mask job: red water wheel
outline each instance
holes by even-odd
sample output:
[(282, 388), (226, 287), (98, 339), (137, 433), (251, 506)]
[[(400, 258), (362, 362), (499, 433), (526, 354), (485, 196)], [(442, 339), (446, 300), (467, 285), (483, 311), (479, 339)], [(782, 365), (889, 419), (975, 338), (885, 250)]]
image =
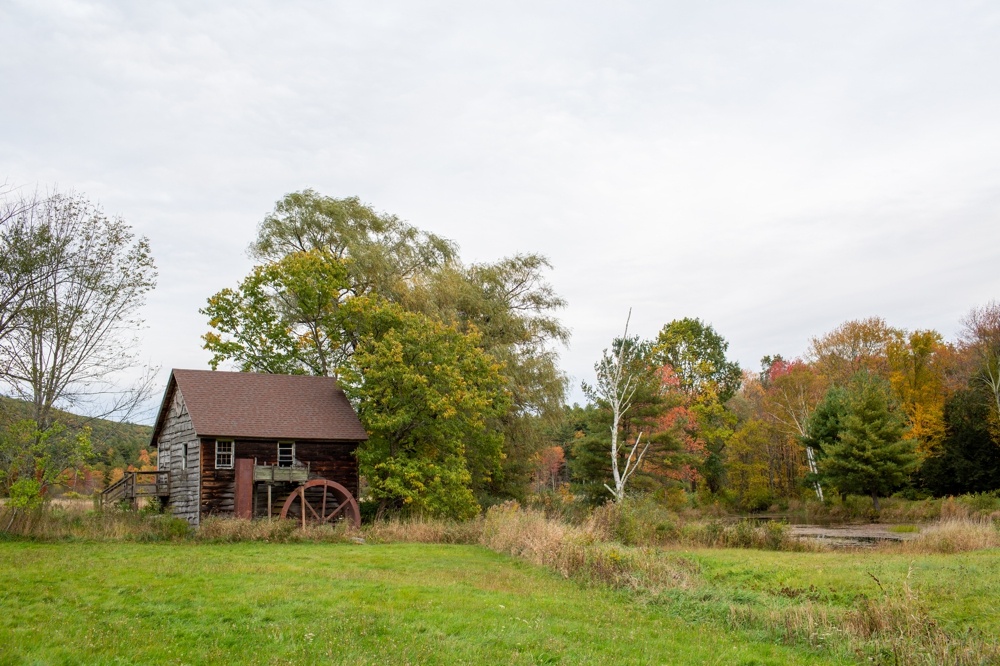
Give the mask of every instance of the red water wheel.
[(306, 523), (315, 524), (331, 524), (339, 520), (345, 520), (355, 527), (360, 527), (360, 512), (356, 499), (342, 484), (326, 479), (314, 479), (307, 482), (292, 492), (283, 505), (280, 515), (282, 519), (289, 518), (301, 521), (304, 527)]

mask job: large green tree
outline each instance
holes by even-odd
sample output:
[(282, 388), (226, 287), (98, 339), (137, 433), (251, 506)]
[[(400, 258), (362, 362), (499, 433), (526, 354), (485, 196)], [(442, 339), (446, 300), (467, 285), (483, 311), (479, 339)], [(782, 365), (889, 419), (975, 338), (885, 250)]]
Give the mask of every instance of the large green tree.
[(501, 497), (519, 497), (527, 487), (535, 466), (533, 462), (535, 454), (550, 444), (548, 434), (559, 420), (566, 388), (566, 378), (559, 368), (555, 344), (568, 342), (569, 334), (553, 314), (566, 305), (546, 281), (544, 272), (552, 267), (545, 258), (536, 254), (519, 254), (494, 262), (466, 266), (457, 261), (424, 274), (413, 286), (402, 303), (409, 309), (452, 324), (463, 331), (476, 330), (481, 348), (500, 362), (512, 402), (511, 408), (496, 424), (504, 435), (505, 449), (503, 473), (495, 477), (488, 490), (491, 495)]
[(493, 417), (489, 427), (503, 435), (502, 467), (483, 484), (473, 483), (480, 498), (522, 496), (533, 471), (534, 454), (549, 443), (545, 434), (559, 417), (567, 381), (557, 365), (556, 345), (568, 340), (568, 333), (553, 313), (565, 305), (544, 278), (550, 263), (536, 254), (520, 254), (491, 263), (465, 265), (459, 260), (455, 244), (376, 211), (355, 198), (333, 199), (308, 190), (285, 196), (261, 225), (250, 253), (263, 262), (235, 289), (224, 289), (212, 297), (204, 310), (213, 330), (204, 336), (214, 367), (230, 363), (243, 370), (339, 375), (359, 345), (358, 335), (342, 317), (343, 305), (358, 296), (371, 296), (476, 336), (477, 346), (500, 364), (511, 406)]
[(472, 490), (486, 486), (500, 470), (503, 435), (489, 428), (490, 420), (501, 416), (510, 405), (498, 363), (478, 347), (478, 337), (416, 313), (407, 312), (399, 306), (369, 298), (355, 298), (344, 306), (358, 334), (358, 346), (344, 373), (344, 384), (358, 407), (359, 415), (371, 438), (359, 450), (359, 461), (373, 497), (385, 508), (390, 507), (435, 516), (466, 519), (480, 511)]
[(250, 255), (265, 263), (277, 262), (286, 256), (300, 252), (321, 251), (346, 262), (348, 273), (348, 290), (354, 295), (376, 294), (389, 301), (398, 301), (424, 272), (446, 264), (457, 257), (457, 248), (451, 241), (416, 228), (393, 215), (378, 212), (355, 197), (336, 199), (308, 189), (287, 195), (277, 202), (275, 208), (259, 226), (257, 239), (250, 246)]
[(895, 401), (887, 381), (863, 370), (855, 374), (842, 390), (831, 390), (814, 413), (809, 429), (811, 442), (822, 447), (819, 468), (821, 475), (843, 493), (865, 494), (872, 498), (875, 509), (879, 510), (879, 499), (904, 486), (917, 465), (914, 440), (904, 439), (907, 425), (905, 414)]
[(348, 288), (347, 262), (323, 250), (295, 251), (275, 262), (255, 267), (236, 289), (226, 288), (209, 298), (207, 306), (199, 311), (209, 317), (209, 324), (214, 330), (204, 335), (205, 348), (214, 353), (210, 363), (214, 370), (222, 363), (233, 363), (242, 371), (293, 374), (335, 375), (353, 350), (353, 336), (345, 328), (341, 310)]
[[(549, 443), (545, 434), (562, 408), (566, 377), (558, 369), (554, 343), (564, 342), (569, 335), (552, 313), (564, 304), (544, 278), (549, 262), (539, 255), (523, 254), (487, 264), (462, 265), (451, 242), (412, 227), (395, 217), (378, 213), (355, 198), (333, 199), (308, 190), (286, 196), (262, 224), (250, 253), (262, 261), (236, 289), (225, 289), (212, 296), (204, 310), (212, 329), (204, 337), (206, 348), (213, 352), (212, 367), (230, 363), (242, 370), (342, 376), (357, 369), (365, 331), (364, 319), (350, 307), (356, 299), (366, 299), (444, 326), (473, 341), (478, 350), (498, 364), (505, 409), (484, 412), (485, 428), (500, 445), (499, 468), (490, 461), (488, 473), (478, 471), (477, 455), (469, 455), (470, 486), (480, 500), (522, 495), (532, 475), (534, 454)], [(419, 344), (419, 338), (410, 335), (405, 344)]]

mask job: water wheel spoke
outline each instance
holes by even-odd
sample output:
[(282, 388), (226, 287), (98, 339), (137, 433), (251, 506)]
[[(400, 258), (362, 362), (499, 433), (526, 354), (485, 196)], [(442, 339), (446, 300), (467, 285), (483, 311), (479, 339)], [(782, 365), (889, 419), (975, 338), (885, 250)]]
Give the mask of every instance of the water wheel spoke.
[(320, 520), (320, 516), (306, 498), (304, 489), (301, 494), (302, 495), (303, 511), (304, 513), (306, 506), (314, 517), (318, 520)]
[(343, 502), (333, 510), (330, 515), (325, 518), (324, 521), (332, 521), (335, 517), (341, 513), (343, 509), (347, 506), (348, 502)]
[(360, 525), (360, 516), (357, 504), (349, 490), (339, 483), (326, 479), (314, 479), (307, 482), (288, 497), (281, 512), (281, 517), (286, 518), (296, 514), (294, 507), (301, 501), (301, 512), (298, 516), (302, 521), (304, 527), (307, 521), (324, 524), (340, 519), (349, 521), (354, 526)]

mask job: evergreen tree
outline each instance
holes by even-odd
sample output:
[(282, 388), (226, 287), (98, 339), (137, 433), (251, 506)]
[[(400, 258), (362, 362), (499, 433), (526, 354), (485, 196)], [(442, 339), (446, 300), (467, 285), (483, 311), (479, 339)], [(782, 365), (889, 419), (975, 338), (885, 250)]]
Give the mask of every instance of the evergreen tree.
[(826, 448), (835, 444), (843, 428), (843, 419), (846, 413), (848, 397), (847, 392), (842, 386), (832, 386), (826, 393), (809, 418), (806, 435), (802, 439), (805, 446), (812, 447), (816, 454), (821, 456)]
[[(888, 495), (905, 484), (916, 465), (915, 442), (903, 438), (906, 428), (905, 415), (894, 401), (887, 382), (863, 370), (852, 377), (842, 396), (832, 391), (827, 396), (840, 404), (840, 419), (821, 420), (816, 423), (817, 431), (809, 433), (815, 438), (824, 425), (836, 424), (836, 438), (826, 443), (819, 466), (821, 474), (841, 492), (870, 495), (875, 509), (879, 509), (879, 497)], [(826, 406), (829, 411), (834, 411), (836, 406)]]

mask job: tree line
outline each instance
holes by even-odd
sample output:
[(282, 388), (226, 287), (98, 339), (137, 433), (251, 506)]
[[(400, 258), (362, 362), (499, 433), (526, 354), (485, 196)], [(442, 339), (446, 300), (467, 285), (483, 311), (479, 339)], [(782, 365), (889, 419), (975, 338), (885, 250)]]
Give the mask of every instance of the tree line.
[[(898, 491), (913, 497), (994, 490), (1000, 483), (1000, 305), (991, 302), (968, 313), (960, 339), (946, 342), (937, 331), (894, 328), (878, 317), (852, 321), (813, 339), (804, 358), (765, 357), (754, 372), (727, 358), (728, 341), (709, 324), (695, 318), (674, 319), (648, 341), (625, 331), (595, 364), (595, 379), (583, 386), (589, 404), (565, 406), (567, 379), (559, 367), (558, 351), (570, 336), (556, 315), (566, 304), (547, 281), (548, 259), (536, 253), (518, 254), (488, 263), (465, 263), (456, 244), (352, 198), (337, 199), (306, 190), (285, 195), (262, 221), (248, 250), (256, 265), (239, 283), (216, 291), (200, 310), (209, 324), (202, 340), (215, 369), (335, 376), (355, 405), (371, 438), (357, 452), (368, 497), (379, 510), (465, 518), (498, 501), (560, 491), (594, 504), (641, 491), (670, 500), (696, 493), (748, 512), (788, 499), (864, 493), (874, 501)], [(67, 427), (56, 406), (123, 415), (148, 395), (149, 379), (123, 388), (120, 373), (138, 365), (134, 353), (145, 295), (155, 286), (156, 270), (147, 240), (78, 195), (6, 197), (0, 217), (0, 376), (6, 392), (30, 405), (31, 415), (0, 432), (0, 494), (39, 494), (97, 460), (85, 427)]]
[[(764, 357), (757, 372), (742, 370), (725, 356), (729, 345), (708, 323), (688, 318), (668, 322), (653, 341), (627, 337), (617, 339), (596, 368), (599, 379), (606, 371), (608, 357), (620, 359), (631, 382), (629, 412), (616, 421), (616, 409), (605, 395), (590, 390), (591, 404), (570, 408), (559, 439), (569, 481), (596, 502), (607, 499), (606, 480), (613, 476), (614, 461), (609, 462), (609, 428), (627, 441), (644, 435), (649, 443), (645, 458), (632, 483), (632, 489), (669, 495), (682, 489), (706, 494), (741, 511), (761, 510), (786, 499), (855, 494), (870, 496), (877, 510), (880, 498), (899, 492), (911, 498), (991, 491), (1000, 488), (1000, 303), (993, 302), (973, 309), (962, 321), (962, 337), (949, 343), (938, 331), (897, 329), (878, 317), (848, 321), (826, 334), (813, 338), (805, 358)], [(632, 451), (616, 451), (624, 465)]]

